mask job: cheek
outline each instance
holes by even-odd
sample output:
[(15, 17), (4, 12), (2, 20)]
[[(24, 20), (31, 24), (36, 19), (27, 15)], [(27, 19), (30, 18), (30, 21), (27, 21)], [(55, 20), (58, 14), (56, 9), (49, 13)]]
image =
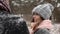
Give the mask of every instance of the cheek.
[(36, 17), (33, 19), (38, 20), (40, 19), (40, 16), (36, 15), (38, 16), (34, 16)]
[(35, 21), (37, 21), (41, 19), (39, 15), (33, 15), (34, 22)]
[(40, 18), (40, 16), (36, 16), (36, 19), (39, 20)]

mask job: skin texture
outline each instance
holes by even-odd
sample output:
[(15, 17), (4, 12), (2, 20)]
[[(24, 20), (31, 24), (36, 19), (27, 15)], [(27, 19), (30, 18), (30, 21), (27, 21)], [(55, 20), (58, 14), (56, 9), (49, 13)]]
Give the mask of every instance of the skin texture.
[(33, 16), (34, 22), (38, 22), (38, 23), (42, 21), (42, 20), (41, 16), (36, 13), (34, 13)]
[[(34, 13), (32, 17), (33, 17), (34, 21), (35, 22), (31, 23), (31, 27), (33, 31), (34, 32), (37, 28), (38, 30), (37, 26), (42, 22), (42, 18), (40, 17), (41, 16), (36, 13)], [(33, 33), (32, 32), (32, 34), (33, 34)]]
[(35, 22), (40, 22), (41, 20), (40, 16), (38, 15), (33, 15), (34, 21)]

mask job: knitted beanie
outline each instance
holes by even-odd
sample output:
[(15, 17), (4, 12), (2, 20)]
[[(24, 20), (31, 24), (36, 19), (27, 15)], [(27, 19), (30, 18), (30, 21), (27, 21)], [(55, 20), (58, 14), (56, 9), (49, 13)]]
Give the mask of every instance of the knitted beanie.
[(35, 13), (39, 14), (39, 15), (45, 19), (49, 19), (52, 14), (52, 12), (54, 9), (54, 8), (50, 3), (46, 3), (46, 4), (39, 5), (32, 10), (32, 14)]

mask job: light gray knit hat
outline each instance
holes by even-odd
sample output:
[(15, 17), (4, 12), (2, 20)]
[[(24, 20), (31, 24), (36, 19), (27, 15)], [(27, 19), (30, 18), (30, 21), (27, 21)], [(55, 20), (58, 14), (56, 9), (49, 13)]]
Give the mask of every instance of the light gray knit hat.
[(39, 14), (39, 15), (45, 19), (49, 19), (52, 14), (52, 12), (54, 9), (54, 8), (51, 4), (47, 3), (45, 4), (39, 5), (32, 10), (32, 15), (34, 12)]

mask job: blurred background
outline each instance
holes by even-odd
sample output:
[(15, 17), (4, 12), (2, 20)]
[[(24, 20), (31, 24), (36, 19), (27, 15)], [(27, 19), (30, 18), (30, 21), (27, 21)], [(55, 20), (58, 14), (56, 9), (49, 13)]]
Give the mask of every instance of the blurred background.
[[(43, 4), (47, 2), (47, 3), (51, 3), (54, 7), (54, 10), (52, 16), (52, 20), (54, 28), (52, 29), (53, 31), (52, 30), (53, 34), (58, 34), (57, 33), (58, 31), (59, 33), (60, 34), (60, 0), (9, 0), (10, 2), (10, 6), (12, 11), (10, 11), (14, 14), (19, 14), (17, 15), (22, 14), (24, 19), (26, 20), (27, 24), (27, 25), (29, 28), (31, 24), (29, 23), (31, 23), (32, 15), (32, 9), (38, 5)], [(7, 4), (8, 4), (8, 3), (7, 2)], [(55, 33), (55, 32), (56, 32), (56, 33)]]
[(17, 14), (23, 14), (24, 20), (25, 18), (27, 22), (31, 21), (32, 16), (31, 18), (32, 14), (31, 16), (32, 13), (31, 12), (34, 7), (40, 4), (42, 4), (46, 2), (50, 3), (55, 7), (55, 11), (54, 9), (52, 16), (52, 21), (55, 23), (60, 23), (60, 0), (10, 0), (10, 6), (12, 10), (12, 13)]

